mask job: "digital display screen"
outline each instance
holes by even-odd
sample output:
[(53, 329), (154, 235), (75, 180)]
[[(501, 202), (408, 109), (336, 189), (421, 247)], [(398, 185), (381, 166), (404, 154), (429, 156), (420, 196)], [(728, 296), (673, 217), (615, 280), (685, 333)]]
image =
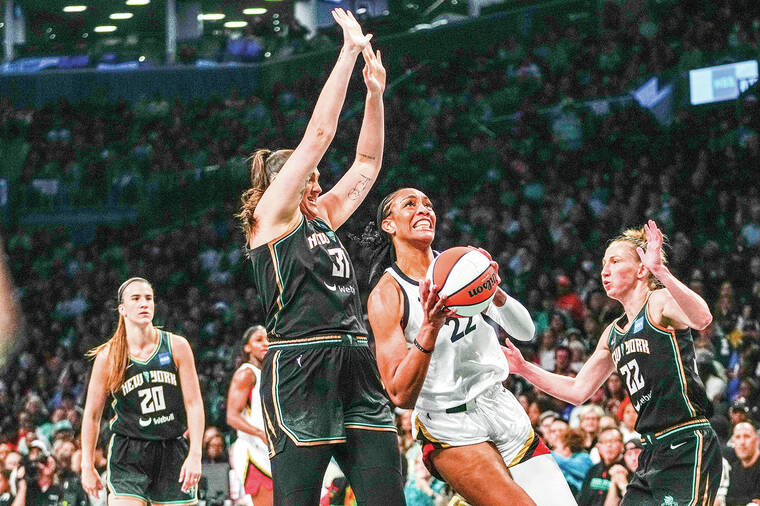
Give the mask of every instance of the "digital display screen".
[(758, 63), (756, 59), (740, 62), (691, 70), (689, 74), (690, 90), (690, 101), (692, 105), (698, 105), (734, 99), (758, 81)]

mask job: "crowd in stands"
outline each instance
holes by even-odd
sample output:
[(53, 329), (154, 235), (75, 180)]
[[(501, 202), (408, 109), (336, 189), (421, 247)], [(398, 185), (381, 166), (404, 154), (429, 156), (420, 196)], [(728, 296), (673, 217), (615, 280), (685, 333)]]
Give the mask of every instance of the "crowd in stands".
[[(389, 70), (389, 81), (407, 70), (409, 78), (387, 90), (384, 171), (375, 191), (340, 233), (358, 273), (367, 273), (366, 253), (354, 239), (374, 217), (376, 205), (387, 192), (405, 185), (417, 186), (431, 196), (439, 219), (435, 248), (472, 244), (488, 249), (499, 263), (504, 288), (530, 310), (537, 328), (534, 342), (521, 346), (524, 355), (549, 370), (574, 376), (594, 347), (603, 328), (621, 312), (605, 295), (599, 281), (600, 261), (608, 239), (653, 217), (669, 236), (668, 258), (674, 272), (707, 300), (714, 316), (711, 326), (695, 335), (698, 369), (713, 405), (711, 421), (736, 472), (752, 473), (738, 462), (757, 461), (757, 436), (740, 422), (760, 420), (760, 195), (755, 178), (760, 162), (760, 106), (755, 90), (736, 101), (703, 109), (677, 107), (667, 128), (637, 106), (590, 109), (576, 106), (583, 100), (628, 92), (649, 75), (711, 63), (713, 55), (759, 49), (760, 13), (752, 1), (732, 0), (715, 7), (712, 2), (694, 2), (700, 9), (688, 10), (679, 2), (657, 2), (657, 9), (630, 17), (613, 2), (604, 4), (599, 33), (580, 33), (573, 27), (538, 34), (531, 40), (505, 39), (475, 57), (436, 62), (396, 58)], [(237, 201), (217, 202), (201, 216), (149, 229), (142, 222), (116, 227), (99, 227), (88, 244), (76, 244), (65, 229), (4, 229), (3, 242), (25, 315), (27, 340), (19, 357), (0, 379), (0, 469), (37, 469), (28, 493), (40, 496), (45, 490), (76, 490), (78, 432), (90, 365), (82, 354), (112, 335), (117, 286), (130, 275), (149, 278), (156, 290), (156, 324), (186, 336), (195, 351), (209, 426), (219, 427), (209, 459), (220, 462), (232, 435), (224, 423), (224, 395), (238, 360), (238, 341), (247, 327), (263, 320), (255, 300), (241, 233), (233, 219)], [(62, 178), (70, 191), (70, 203), (89, 202), (109, 192), (114, 179), (128, 172), (141, 182), (154, 173), (177, 173), (202, 166), (239, 164), (256, 146), (292, 147), (304, 128), (318, 78), (307, 77), (256, 96), (233, 96), (201, 102), (151, 100), (139, 103), (59, 105), (24, 111), (0, 100), (0, 130), (12, 181), (22, 185), (44, 176)], [(602, 504), (608, 493), (622, 494), (640, 450), (634, 428), (636, 413), (626, 397), (621, 377), (614, 373), (585, 406), (575, 407), (539, 393), (517, 376), (507, 381), (553, 452), (581, 504)], [(410, 438), (409, 413), (399, 410), (399, 443), (405, 456), (409, 505), (437, 504), (451, 492), (419, 466), (419, 449)], [(327, 189), (352, 158), (361, 117), (349, 99), (342, 125), (320, 171)], [(0, 496), (17, 475), (0, 473)], [(348, 493), (336, 479), (330, 493)], [(745, 476), (734, 483), (760, 483)]]

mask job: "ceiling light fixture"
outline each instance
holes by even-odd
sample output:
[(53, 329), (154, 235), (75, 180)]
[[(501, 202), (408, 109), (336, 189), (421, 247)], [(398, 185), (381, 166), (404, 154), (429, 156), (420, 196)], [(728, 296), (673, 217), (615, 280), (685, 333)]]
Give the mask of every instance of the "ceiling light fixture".
[(102, 26), (97, 26), (92, 30), (98, 33), (109, 33), (117, 30), (117, 27), (113, 25), (100, 25)]
[(126, 0), (126, 5), (130, 6), (141, 5), (146, 5), (150, 3), (150, 0)]
[(242, 28), (248, 25), (248, 21), (229, 21), (224, 23), (224, 27), (229, 28)]
[(267, 10), (266, 8), (248, 8), (243, 10), (243, 14), (248, 15), (259, 15), (264, 14), (268, 11)]
[(63, 7), (63, 12), (71, 13), (80, 12), (87, 10), (87, 6), (85, 5), (70, 5)]
[(109, 15), (109, 18), (113, 20), (122, 20), (129, 19), (133, 17), (133, 13), (129, 12), (122, 12), (118, 13), (113, 13)]
[(225, 14), (219, 13), (204, 13), (199, 15), (198, 14), (197, 19), (203, 21), (217, 21), (225, 18)]

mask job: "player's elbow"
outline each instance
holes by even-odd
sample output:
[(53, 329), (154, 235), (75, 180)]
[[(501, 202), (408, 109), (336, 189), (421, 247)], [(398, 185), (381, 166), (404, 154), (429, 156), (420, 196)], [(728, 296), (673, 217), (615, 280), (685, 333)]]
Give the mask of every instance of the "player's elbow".
[(694, 329), (700, 331), (706, 329), (712, 322), (713, 318), (711, 313), (708, 311), (703, 313), (698, 320), (694, 322)]
[(403, 409), (413, 409), (415, 405), (416, 398), (411, 395), (407, 392), (389, 392), (389, 396), (393, 404), (397, 407)]

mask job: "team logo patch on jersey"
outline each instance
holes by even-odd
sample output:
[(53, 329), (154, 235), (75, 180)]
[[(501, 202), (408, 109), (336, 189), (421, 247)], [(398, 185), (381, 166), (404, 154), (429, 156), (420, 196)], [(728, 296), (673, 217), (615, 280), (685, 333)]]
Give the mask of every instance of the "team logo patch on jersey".
[(158, 356), (160, 365), (166, 365), (170, 363), (171, 359), (170, 354), (166, 352), (162, 353), (161, 352)]
[(641, 317), (635, 321), (633, 327), (633, 332), (634, 334), (639, 332), (643, 330), (644, 324), (643, 317)]

